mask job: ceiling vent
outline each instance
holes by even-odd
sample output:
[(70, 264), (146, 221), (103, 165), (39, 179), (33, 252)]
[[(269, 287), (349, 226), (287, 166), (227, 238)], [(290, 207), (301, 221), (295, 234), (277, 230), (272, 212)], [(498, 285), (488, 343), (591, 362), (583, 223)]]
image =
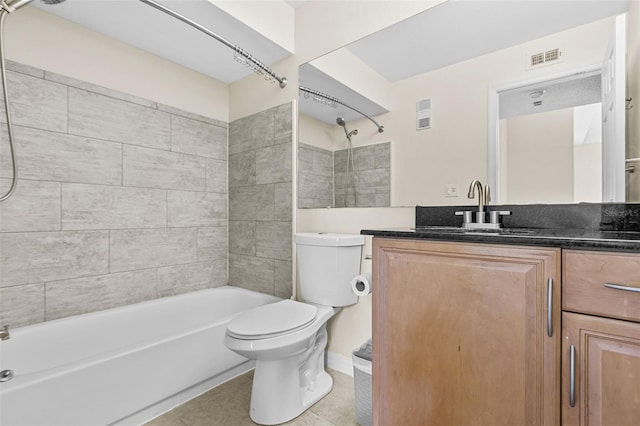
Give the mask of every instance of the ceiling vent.
[(431, 128), (431, 98), (427, 98), (416, 101), (416, 125), (417, 130), (427, 129)]
[(548, 65), (561, 62), (562, 56), (562, 52), (560, 48), (556, 48), (548, 50), (534, 53), (529, 55), (528, 58), (527, 69), (537, 68), (541, 66)]

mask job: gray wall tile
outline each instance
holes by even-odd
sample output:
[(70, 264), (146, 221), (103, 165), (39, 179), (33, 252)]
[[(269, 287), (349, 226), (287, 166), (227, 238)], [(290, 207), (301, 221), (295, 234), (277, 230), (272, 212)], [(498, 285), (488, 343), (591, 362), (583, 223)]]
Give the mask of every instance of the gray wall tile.
[(333, 176), (329, 177), (316, 175), (299, 170), (298, 191), (299, 204), (301, 200), (310, 204), (317, 203), (317, 207), (325, 207), (329, 206), (333, 207)]
[(334, 199), (320, 199), (302, 198), (298, 198), (298, 208), (304, 209), (305, 208), (330, 208), (334, 207)]
[[(40, 181), (18, 180), (15, 191), (11, 197), (0, 204), (0, 232), (41, 231), (55, 231), (60, 230), (60, 183)], [(3, 195), (11, 187), (11, 179), (0, 179), (0, 191)]]
[(84, 276), (103, 274), (108, 272), (108, 255), (109, 251), (108, 236), (108, 231), (64, 231), (54, 232), (0, 233), (0, 286), (7, 286), (72, 278)]
[[(391, 151), (390, 142), (354, 148), (353, 152), (355, 173), (353, 173), (351, 181), (347, 182), (346, 168), (347, 164), (347, 149), (334, 152), (334, 189), (335, 206), (341, 207), (346, 205), (353, 207), (390, 207), (390, 159)], [(311, 191), (307, 188), (305, 194)], [(310, 204), (307, 199), (305, 203)]]
[(274, 191), (274, 185), (261, 185), (241, 187), (234, 188), (229, 194), (229, 220), (273, 220), (275, 208)]
[(171, 151), (179, 152), (223, 160), (227, 160), (227, 129), (200, 121), (174, 115), (171, 115)]
[(158, 268), (158, 294), (160, 297), (171, 296), (188, 292), (226, 285), (226, 272), (227, 266), (226, 261), (218, 260), (210, 261)]
[(256, 151), (254, 150), (245, 152), (229, 155), (229, 187), (234, 187), (252, 185), (256, 185)]
[(226, 220), (227, 216), (227, 194), (205, 192), (179, 191), (168, 191), (167, 198), (167, 226), (172, 227), (195, 226), (209, 226), (217, 224), (220, 220)]
[(50, 320), (112, 308), (153, 299), (156, 297), (156, 269), (145, 270), (88, 277), (46, 283), (46, 303), (45, 308), (46, 320)]
[[(20, 177), (25, 179), (117, 185), (122, 184), (122, 144), (100, 141), (69, 135), (21, 127), (14, 127), (15, 131), (17, 149), (19, 153), (20, 171)], [(10, 159), (8, 153), (6, 132), (2, 131), (0, 135), (1, 151), (0, 169), (1, 177), (10, 177), (11, 172)]]
[[(292, 106), (288, 103), (230, 123), (229, 132), (229, 284), (271, 294), (291, 294), (291, 279), (292, 199)], [(281, 260), (289, 265), (288, 272), (281, 266), (278, 273), (282, 275), (282, 283), (288, 281), (289, 291), (285, 289), (286, 283), (277, 288), (275, 283), (276, 265)]]
[(292, 222), (273, 222), (259, 222), (256, 227), (256, 256), (282, 260), (290, 260), (292, 256)]
[(209, 117), (204, 116), (182, 109), (159, 103), (158, 102), (157, 107), (158, 110), (167, 112), (173, 115), (177, 115), (182, 117), (200, 121), (206, 123), (215, 125), (223, 128), (228, 130), (228, 123), (220, 120)]
[(6, 59), (5, 62), (7, 70), (13, 71), (24, 74), (34, 77), (40, 78), (44, 78), (44, 74), (45, 74), (44, 70), (39, 69), (28, 65), (23, 64), (10, 60)]
[(0, 326), (8, 325), (10, 329), (44, 321), (44, 305), (45, 299), (43, 282), (38, 284), (30, 284), (10, 287), (0, 288)]
[(170, 146), (170, 114), (126, 101), (70, 87), (69, 92), (69, 133), (148, 147), (168, 150)]
[(375, 159), (376, 155), (375, 144), (370, 146), (358, 147), (353, 149), (354, 167), (355, 171), (369, 170), (375, 168)]
[(197, 235), (197, 247), (198, 261), (220, 259), (225, 260), (226, 263), (228, 252), (228, 229), (227, 222), (225, 221), (217, 224), (217, 226), (198, 228)]
[(374, 168), (390, 168), (391, 150), (391, 141), (386, 143), (382, 143), (374, 145)]
[(229, 221), (229, 252), (232, 253), (253, 256), (255, 256), (257, 251), (256, 228), (256, 222), (250, 221)]
[(333, 175), (333, 151), (323, 149), (309, 145), (303, 144), (299, 144), (298, 151), (299, 171), (304, 171), (316, 175), (330, 177)]
[[(11, 113), (12, 123), (16, 126), (24, 126), (59, 132), (67, 132), (67, 87), (59, 84), (20, 73), (8, 71), (7, 75), (8, 91), (11, 102)], [(6, 123), (6, 116), (4, 102), (0, 102), (0, 122)], [(4, 99), (2, 91), (0, 91), (0, 99)]]
[(123, 184), (127, 186), (204, 191), (206, 183), (205, 158), (178, 153), (125, 145), (123, 149)]
[(162, 228), (158, 229), (138, 230), (110, 230), (110, 272), (117, 272), (188, 263), (197, 261), (197, 228)]
[(224, 193), (228, 192), (228, 169), (226, 160), (219, 160), (207, 158), (206, 161), (206, 191), (211, 192)]
[(292, 183), (278, 183), (274, 185), (275, 189), (274, 214), (274, 220), (281, 221), (292, 221), (292, 215), (293, 204), (292, 195)]
[(62, 229), (105, 229), (165, 227), (167, 222), (166, 199), (167, 195), (165, 190), (77, 184), (62, 184)]
[(275, 139), (274, 135), (275, 113), (274, 108), (272, 108), (232, 122), (229, 127), (229, 154), (234, 154), (250, 150), (273, 145)]
[(275, 107), (274, 115), (274, 133), (275, 139), (286, 135), (288, 135), (291, 140), (290, 136), (292, 132), (293, 124), (293, 116), (292, 112), (293, 104), (290, 102)]
[(318, 208), (333, 207), (333, 152), (328, 150), (321, 149), (310, 145), (299, 143), (298, 148), (298, 180), (297, 184), (298, 194), (298, 208)]
[(291, 149), (292, 145), (289, 143), (276, 145), (256, 150), (256, 162), (255, 166), (256, 174), (256, 183), (260, 184), (286, 182), (292, 182), (292, 176), (291, 157), (292, 153)]
[[(228, 210), (227, 123), (93, 84), (9, 61), (17, 149), (20, 157), (20, 183), (13, 197), (0, 205), (0, 318), (15, 325), (23, 325), (147, 300), (157, 297), (228, 283)], [(7, 188), (11, 176), (6, 127), (0, 115), (0, 190)], [(272, 122), (268, 137), (262, 142), (263, 129), (252, 129), (250, 137), (259, 139), (258, 144), (274, 144)], [(158, 275), (163, 280), (158, 291)]]
[(231, 253), (229, 256), (229, 284), (251, 290), (274, 295), (274, 282), (275, 278), (274, 273), (274, 260), (250, 256), (245, 256)]
[(275, 296), (287, 299), (292, 297), (292, 293), (293, 284), (292, 275), (292, 261), (279, 260), (275, 260)]

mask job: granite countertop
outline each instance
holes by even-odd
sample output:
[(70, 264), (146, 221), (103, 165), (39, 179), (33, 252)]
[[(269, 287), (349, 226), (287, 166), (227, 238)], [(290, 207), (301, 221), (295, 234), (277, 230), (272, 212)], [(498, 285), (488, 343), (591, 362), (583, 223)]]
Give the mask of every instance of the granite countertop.
[(397, 229), (363, 229), (361, 234), (379, 237), (425, 239), (447, 241), (499, 244), (528, 245), (555, 247), (570, 249), (625, 251), (630, 252), (640, 252), (640, 204), (584, 203), (569, 205), (515, 205), (489, 206), (487, 210), (502, 210), (510, 211), (512, 215), (503, 217), (503, 227), (499, 230), (463, 230), (462, 225), (462, 218), (455, 215), (455, 211), (466, 210), (476, 210), (471, 206), (416, 207), (416, 227)]

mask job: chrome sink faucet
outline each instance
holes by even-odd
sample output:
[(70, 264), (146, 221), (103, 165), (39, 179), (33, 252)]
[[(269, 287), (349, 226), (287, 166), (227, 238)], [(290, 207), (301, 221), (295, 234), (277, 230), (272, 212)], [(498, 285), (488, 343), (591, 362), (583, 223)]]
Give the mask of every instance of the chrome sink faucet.
[(468, 199), (474, 199), (476, 190), (477, 188), (478, 196), (478, 210), (476, 213), (476, 223), (485, 223), (484, 213), (485, 201), (485, 196), (490, 194), (487, 190), (486, 195), (485, 192), (488, 188), (488, 187), (483, 190), (483, 187), (480, 181), (475, 178), (471, 183), (469, 187), (468, 194)]
[(463, 216), (463, 228), (472, 229), (499, 229), (501, 225), (499, 217), (512, 214), (508, 211), (501, 211), (495, 210), (489, 212), (490, 220), (487, 224), (486, 219), (485, 207), (490, 203), (491, 199), (490, 187), (487, 184), (483, 189), (483, 186), (479, 180), (475, 179), (471, 182), (468, 193), (468, 199), (475, 199), (476, 189), (478, 193), (478, 209), (475, 213), (475, 222), (473, 219), (473, 211), (459, 211), (454, 213), (457, 215)]

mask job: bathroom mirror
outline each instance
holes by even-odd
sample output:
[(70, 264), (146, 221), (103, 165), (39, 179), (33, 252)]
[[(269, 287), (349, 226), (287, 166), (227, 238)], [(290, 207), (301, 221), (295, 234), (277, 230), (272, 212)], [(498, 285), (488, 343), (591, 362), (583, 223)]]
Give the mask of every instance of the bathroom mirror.
[[(501, 204), (603, 202), (601, 149), (596, 134), (600, 134), (601, 70), (607, 49), (616, 32), (616, 17), (637, 6), (628, 1), (460, 1), (449, 1), (301, 66), (299, 85), (329, 95), (365, 114), (302, 90), (299, 97), (298, 208), (440, 205), (472, 204), (467, 197), (468, 184), (475, 178), (492, 185), (493, 199)], [(624, 157), (615, 166), (627, 182), (640, 187), (635, 173), (625, 173)], [(640, 157), (640, 140), (627, 140), (627, 158)], [(637, 201), (623, 184), (622, 196), (614, 201)], [(638, 107), (625, 110), (620, 115), (638, 114)], [(368, 116), (385, 128), (382, 134)], [(636, 30), (628, 27), (626, 35)]]

